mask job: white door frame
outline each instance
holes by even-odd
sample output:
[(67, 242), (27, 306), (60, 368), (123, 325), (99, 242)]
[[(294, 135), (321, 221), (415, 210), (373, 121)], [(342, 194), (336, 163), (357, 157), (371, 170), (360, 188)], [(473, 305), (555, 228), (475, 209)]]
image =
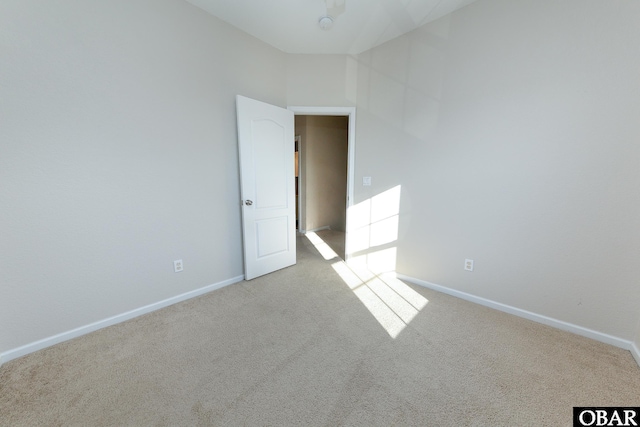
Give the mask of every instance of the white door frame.
[[(303, 215), (302, 206), (302, 198), (300, 193), (302, 188), (302, 165), (301, 158), (302, 160), (301, 147), (302, 144), (301, 139), (301, 135), (295, 135), (295, 143), (298, 148), (298, 161), (297, 165), (298, 169), (298, 191), (297, 198), (298, 196), (297, 204), (298, 214), (297, 221), (297, 225), (296, 232), (299, 233), (302, 231), (302, 213)], [(294, 131), (295, 129), (295, 123), (294, 125)]]
[[(350, 217), (350, 209), (353, 205), (354, 195), (355, 165), (355, 145), (356, 107), (322, 107), (300, 106), (287, 106), (288, 109), (294, 112), (294, 115), (309, 115), (332, 116), (348, 116), (348, 157), (347, 180), (346, 220), (346, 230), (349, 231)], [(347, 235), (345, 241), (345, 262), (349, 257), (349, 240)]]

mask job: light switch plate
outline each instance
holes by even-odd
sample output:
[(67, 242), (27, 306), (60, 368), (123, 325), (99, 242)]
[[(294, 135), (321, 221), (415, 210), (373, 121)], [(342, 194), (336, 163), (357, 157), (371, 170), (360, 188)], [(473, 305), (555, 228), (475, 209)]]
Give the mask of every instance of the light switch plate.
[(363, 186), (371, 186), (371, 178), (370, 176), (367, 176), (363, 177)]

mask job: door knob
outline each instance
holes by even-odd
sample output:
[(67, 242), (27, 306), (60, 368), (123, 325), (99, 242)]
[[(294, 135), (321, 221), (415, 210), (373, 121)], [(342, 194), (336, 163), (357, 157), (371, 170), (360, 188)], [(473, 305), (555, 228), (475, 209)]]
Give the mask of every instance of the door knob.
[(251, 206), (253, 204), (252, 200), (246, 200), (245, 203), (247, 206)]

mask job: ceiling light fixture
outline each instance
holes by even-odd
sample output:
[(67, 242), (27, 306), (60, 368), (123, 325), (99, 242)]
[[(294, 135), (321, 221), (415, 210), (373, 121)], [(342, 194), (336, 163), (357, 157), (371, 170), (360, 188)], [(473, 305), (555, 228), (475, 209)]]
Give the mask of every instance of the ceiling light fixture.
[(318, 22), (319, 27), (323, 30), (326, 31), (330, 30), (333, 27), (334, 21), (332, 17), (327, 15), (328, 16), (321, 17)]

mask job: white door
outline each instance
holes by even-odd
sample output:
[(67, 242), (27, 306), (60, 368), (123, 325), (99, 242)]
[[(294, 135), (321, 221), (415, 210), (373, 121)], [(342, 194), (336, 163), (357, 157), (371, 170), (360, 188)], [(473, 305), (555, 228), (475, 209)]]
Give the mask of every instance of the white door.
[(249, 280), (296, 263), (295, 216), (294, 172), (294, 112), (238, 95), (237, 100), (237, 118), (240, 166), (244, 252), (245, 279)]

